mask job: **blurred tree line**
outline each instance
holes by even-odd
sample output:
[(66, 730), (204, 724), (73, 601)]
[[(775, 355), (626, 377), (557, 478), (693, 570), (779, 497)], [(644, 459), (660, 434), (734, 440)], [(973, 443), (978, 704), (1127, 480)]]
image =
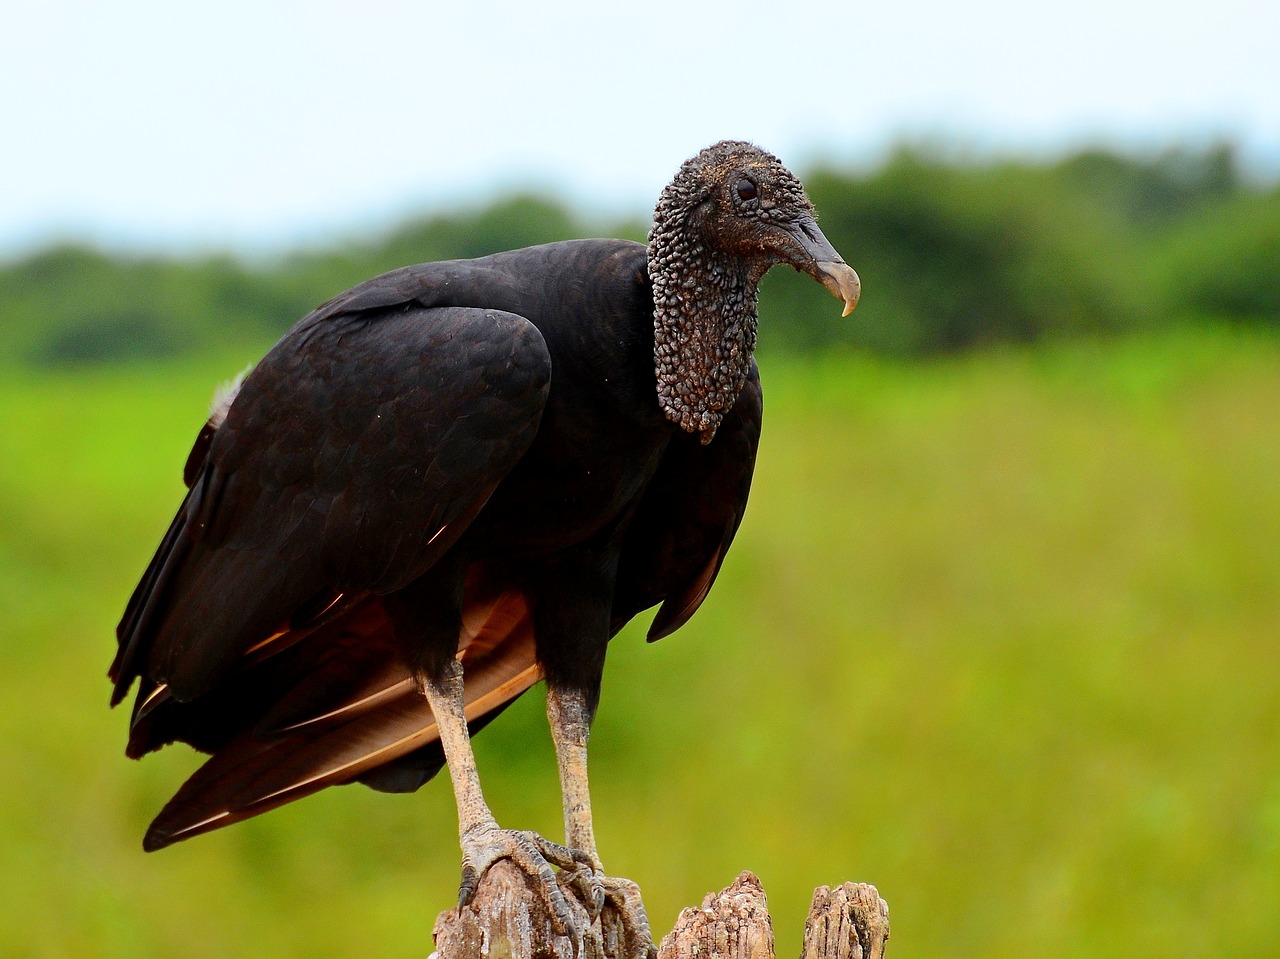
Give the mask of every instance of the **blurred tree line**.
[[(761, 343), (768, 350), (815, 351), (843, 344), (896, 355), (917, 356), (1081, 334), (1104, 335), (1203, 319), (1280, 326), (1280, 185), (1257, 183), (1244, 174), (1229, 144), (1203, 150), (1176, 149), (1141, 159), (1093, 149), (1052, 163), (959, 161), (904, 147), (873, 173), (857, 175), (831, 168), (812, 170), (804, 178), (828, 236), (864, 277), (864, 300), (856, 313), (843, 321), (822, 290), (788, 271), (769, 274), (763, 290)], [(434, 216), (407, 224), (379, 238), (252, 264), (228, 256), (182, 259), (112, 255), (82, 246), (60, 245), (0, 266), (0, 357), (27, 365), (50, 366), (168, 357), (268, 340), (281, 333), (317, 303), (363, 279), (403, 264), (470, 256), (551, 240), (596, 235), (644, 237), (645, 223), (589, 223), (555, 200), (515, 196), (478, 210)]]

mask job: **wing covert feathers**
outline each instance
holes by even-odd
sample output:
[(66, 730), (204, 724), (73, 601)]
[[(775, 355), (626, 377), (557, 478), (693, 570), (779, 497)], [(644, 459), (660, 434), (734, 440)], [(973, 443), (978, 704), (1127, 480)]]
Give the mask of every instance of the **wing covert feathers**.
[(119, 703), (136, 677), (166, 685), (175, 698), (193, 700), (209, 693), (253, 648), (312, 603), (338, 593), (393, 592), (422, 575), (456, 542), (537, 433), (549, 386), (551, 362), (541, 335), (525, 318), (497, 310), (440, 306), (403, 308), (301, 321), (245, 378), (219, 426), (211, 420), (200, 431), (184, 471), (190, 490), (126, 609), (117, 631), (119, 648), (110, 673)]

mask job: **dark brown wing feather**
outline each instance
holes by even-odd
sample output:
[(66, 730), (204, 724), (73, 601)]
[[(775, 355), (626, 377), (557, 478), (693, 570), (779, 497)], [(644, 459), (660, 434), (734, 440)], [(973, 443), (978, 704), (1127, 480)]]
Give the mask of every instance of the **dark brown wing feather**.
[(222, 425), (207, 442), (208, 450), (190, 491), (133, 597), (118, 630), (119, 650), (110, 672), (118, 702), (137, 676), (185, 701), (207, 693), (259, 642), (289, 626), (296, 614), (339, 593), (352, 596), (393, 591), (422, 574), (453, 544), (533, 438), (545, 401), (551, 366), (541, 335), (523, 317), (482, 309), (397, 307), (375, 312), (309, 317), (291, 331), (245, 380)]

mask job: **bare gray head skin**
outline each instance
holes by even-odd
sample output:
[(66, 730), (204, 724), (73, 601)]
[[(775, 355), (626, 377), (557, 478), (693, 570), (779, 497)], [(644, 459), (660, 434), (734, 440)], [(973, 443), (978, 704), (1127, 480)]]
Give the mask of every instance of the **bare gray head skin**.
[(666, 417), (708, 443), (742, 389), (756, 343), (758, 282), (773, 265), (786, 263), (812, 276), (844, 302), (846, 316), (856, 303), (861, 289), (856, 273), (846, 265), (817, 227), (812, 206), (799, 180), (772, 154), (743, 141), (720, 141), (685, 162), (658, 200), (649, 239), (648, 270), (654, 286), (655, 354), (658, 398)]

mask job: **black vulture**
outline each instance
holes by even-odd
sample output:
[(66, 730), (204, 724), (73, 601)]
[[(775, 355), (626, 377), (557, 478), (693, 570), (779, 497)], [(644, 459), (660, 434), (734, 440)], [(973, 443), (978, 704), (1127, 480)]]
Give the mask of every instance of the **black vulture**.
[[(746, 142), (723, 141), (685, 162), (658, 201), (648, 245), (609, 239), (558, 242), (479, 258), (410, 266), (376, 277), (330, 300), (299, 321), (214, 408), (185, 463), (187, 495), (123, 613), (111, 675), (116, 705), (139, 680), (126, 753), (135, 758), (176, 740), (212, 754), (160, 812), (144, 838), (148, 851), (263, 812), (333, 784), (358, 781), (383, 791), (414, 791), (448, 764), (458, 808), (465, 902), (492, 863), (508, 857), (539, 880), (559, 921), (569, 915), (550, 866), (563, 867), (597, 909), (617, 889), (600, 869), (588, 795), (586, 752), (608, 641), (634, 615), (660, 604), (647, 636), (653, 641), (683, 626), (707, 595), (744, 514), (761, 426), (761, 392), (755, 360), (758, 283), (769, 268), (786, 263), (813, 277), (853, 309), (860, 282), (822, 234), (802, 185), (774, 156)], [(469, 738), (542, 678), (563, 791), (566, 845), (498, 827), (482, 795)]]

